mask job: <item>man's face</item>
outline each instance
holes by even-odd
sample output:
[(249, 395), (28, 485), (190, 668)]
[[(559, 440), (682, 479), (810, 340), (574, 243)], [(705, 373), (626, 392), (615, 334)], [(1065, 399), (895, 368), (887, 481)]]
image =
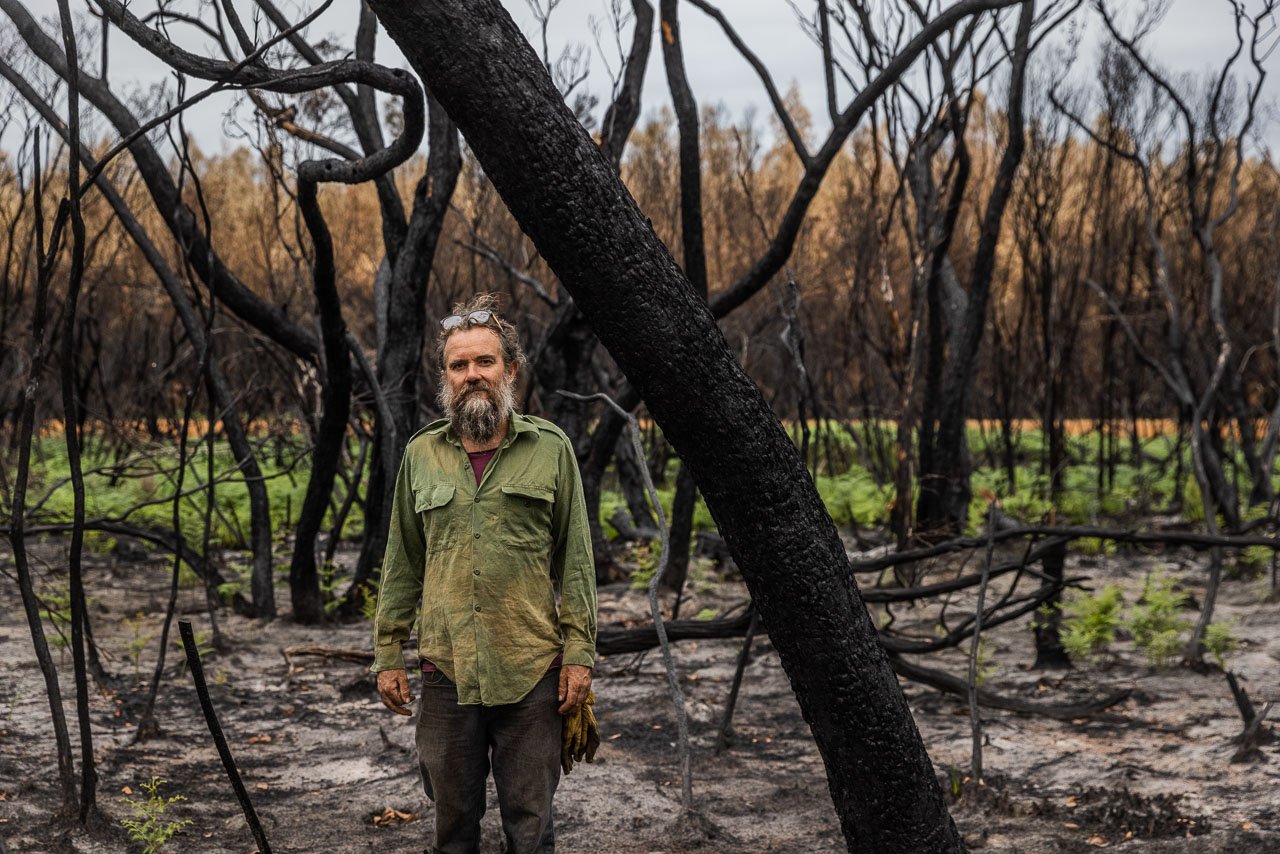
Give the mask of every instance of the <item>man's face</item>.
[(500, 340), (496, 332), (486, 327), (474, 327), (455, 332), (446, 339), (444, 350), (444, 368), (439, 401), (446, 415), (463, 438), (484, 443), (493, 439), (498, 429), (514, 408), (514, 393), (515, 365), (507, 366), (503, 359)]

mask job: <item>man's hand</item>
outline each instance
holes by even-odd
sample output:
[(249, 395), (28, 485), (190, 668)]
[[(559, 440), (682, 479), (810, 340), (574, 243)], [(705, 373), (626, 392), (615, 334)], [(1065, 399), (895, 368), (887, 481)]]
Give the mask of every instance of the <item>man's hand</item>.
[(398, 714), (408, 716), (412, 714), (411, 710), (404, 706), (414, 701), (409, 688), (406, 671), (402, 669), (380, 671), (377, 675), (377, 687), (382, 701), (389, 709)]
[(560, 714), (567, 714), (585, 701), (592, 683), (592, 669), (586, 666), (566, 664), (561, 666), (560, 670), (559, 685)]

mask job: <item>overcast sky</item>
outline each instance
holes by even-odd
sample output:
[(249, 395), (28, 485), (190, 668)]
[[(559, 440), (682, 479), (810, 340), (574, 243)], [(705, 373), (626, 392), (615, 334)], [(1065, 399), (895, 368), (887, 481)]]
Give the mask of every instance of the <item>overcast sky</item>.
[[(743, 38), (769, 68), (780, 88), (797, 85), (820, 130), (824, 125), (824, 96), (819, 52), (805, 34), (789, 4), (781, 0), (720, 0), (719, 4)], [(770, 110), (757, 77), (729, 44), (717, 25), (695, 7), (683, 4), (680, 12), (685, 38), (685, 57), (691, 85), (700, 105), (722, 104), (735, 120), (753, 108), (762, 123)], [(1152, 55), (1165, 67), (1178, 71), (1205, 72), (1219, 65), (1232, 49), (1234, 35), (1226, 0), (1172, 0), (1167, 16), (1148, 44)], [(553, 57), (567, 44), (586, 45), (592, 74), (586, 83), (602, 102), (595, 115), (597, 122), (609, 95), (610, 66), (615, 73), (620, 62), (609, 22), (609, 0), (562, 0), (551, 19), (550, 42)], [(166, 71), (160, 64), (117, 33), (112, 36), (110, 77), (114, 83), (146, 84), (165, 79)], [(218, 151), (228, 144), (223, 116), (231, 104), (230, 96), (213, 98), (190, 113), (187, 124), (205, 151)], [(350, 46), (356, 18), (353, 0), (335, 0), (333, 7), (310, 28), (311, 37), (331, 36), (337, 43)], [(1082, 41), (1073, 75), (1082, 80), (1092, 77), (1102, 27), (1093, 15), (1081, 13)], [(645, 114), (669, 103), (659, 46), (654, 43), (644, 93)], [(1280, 99), (1280, 53), (1271, 55), (1265, 97), (1272, 110), (1264, 141), (1274, 150), (1280, 147), (1280, 121), (1276, 120), (1274, 106)], [(528, 0), (503, 1), (535, 45), (541, 40)], [(379, 61), (391, 65), (406, 65), (403, 58), (385, 33), (379, 36)], [(209, 50), (201, 36), (189, 34), (182, 39), (188, 48)], [(315, 0), (277, 0), (285, 7), (314, 8)], [(237, 0), (237, 7), (247, 17), (253, 5), (247, 0)], [(1135, 9), (1141, 0), (1119, 0), (1113, 5)], [(597, 45), (591, 21), (602, 27), (602, 45)], [(46, 5), (42, 0), (28, 0), (28, 7), (37, 10)], [(794, 0), (799, 8), (809, 10), (810, 0)], [(621, 5), (628, 13), (632, 3), (622, 0)], [(629, 26), (622, 47), (629, 46)], [(0, 27), (13, 25), (0, 17)]]

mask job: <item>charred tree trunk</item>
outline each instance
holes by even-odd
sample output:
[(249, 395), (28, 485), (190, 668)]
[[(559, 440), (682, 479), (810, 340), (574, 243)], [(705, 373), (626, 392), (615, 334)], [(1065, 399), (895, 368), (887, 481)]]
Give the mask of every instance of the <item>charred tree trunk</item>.
[[(65, 302), (60, 371), (64, 434), (73, 495), (73, 520), (69, 548), (69, 592), (71, 616), (71, 641), (81, 753), (79, 820), (83, 826), (96, 811), (97, 771), (93, 743), (85, 644), (87, 607), (82, 564), (86, 498), (79, 436), (82, 405), (78, 395), (75, 375), (77, 350), (76, 345), (77, 309), (84, 272), (86, 233), (80, 202), (80, 162), (78, 157), (70, 157), (68, 171), (71, 235), (71, 257)], [(74, 27), (68, 0), (58, 0), (62, 38), (68, 65), (67, 92), (68, 128), (72, 150), (78, 150), (80, 139), (79, 103), (80, 73)]]
[[(701, 185), (700, 128), (697, 106), (685, 70), (677, 0), (661, 0), (660, 8), (663, 56), (668, 85), (677, 119), (679, 139), (682, 264), (686, 276), (698, 295), (705, 301), (708, 295)], [(669, 540), (670, 553), (667, 557), (666, 583), (677, 594), (671, 618), (677, 618), (688, 573), (689, 558), (698, 485), (682, 460), (677, 474)]]
[(1042, 568), (1047, 579), (1055, 585), (1054, 593), (1038, 610), (1033, 625), (1036, 654), (1034, 669), (1056, 669), (1071, 668), (1071, 662), (1062, 644), (1060, 635), (1062, 618), (1060, 606), (1064, 580), (1064, 572), (1068, 541), (1064, 539), (1046, 552), (1042, 560)]
[[(576, 456), (581, 459), (588, 450), (591, 408), (555, 393), (562, 389), (581, 394), (591, 393), (595, 386), (593, 367), (598, 341), (585, 318), (571, 299), (565, 297), (557, 310), (551, 325), (532, 365), (533, 378), (541, 389), (540, 401), (544, 414), (567, 434), (573, 444)], [(642, 485), (637, 480), (636, 487), (641, 505), (646, 506)]]
[[(614, 567), (610, 546), (604, 534), (600, 519), (600, 507), (603, 477), (616, 445), (626, 425), (625, 420), (610, 408), (603, 412), (591, 437), (587, 453), (581, 462), (581, 473), (589, 523), (591, 527), (593, 554), (596, 566), (596, 579), (598, 584), (608, 583), (612, 578)], [(624, 409), (629, 411), (639, 404), (639, 397), (633, 389), (629, 389), (619, 396), (618, 404)]]
[(917, 511), (918, 525), (924, 530), (960, 531), (966, 523), (971, 494), (969, 457), (966, 436), (966, 423), (978, 354), (983, 334), (1002, 223), (1025, 146), (1023, 104), (1026, 66), (1030, 50), (1030, 31), (1034, 16), (1033, 2), (1022, 3), (1012, 61), (1008, 113), (1009, 136), (984, 213), (961, 327), (952, 335), (939, 386), (932, 387), (940, 401), (933, 415), (937, 423), (930, 431), (933, 444), (927, 459), (922, 450), (921, 487)]
[(325, 360), (322, 399), (323, 410), (315, 441), (310, 475), (297, 527), (289, 577), (293, 617), (297, 622), (314, 623), (323, 618), (324, 611), (316, 562), (315, 544), (327, 509), (340, 459), (350, 408), (352, 375), (340, 298), (337, 292), (332, 240), (318, 203), (315, 179), (299, 178), (298, 203), (314, 245), (313, 285), (320, 322)]
[(645, 492), (643, 467), (645, 463), (637, 458), (629, 437), (620, 438), (614, 450), (614, 459), (620, 489), (634, 527), (639, 529), (658, 530), (658, 524), (654, 517)]
[(422, 354), (425, 343), (424, 315), (429, 277), (447, 210), (462, 165), (457, 130), (440, 104), (427, 92), (429, 154), (426, 171), (417, 184), (409, 223), (391, 266), (385, 304), (376, 310), (385, 311), (380, 327), (386, 331), (378, 341), (377, 379), (394, 420), (390, 423), (379, 413), (364, 511), (365, 533), (354, 576), (345, 597), (347, 609), (357, 609), (370, 590), (368, 583), (378, 569), (385, 550), (394, 478), (409, 439), (418, 427)]
[(36, 418), (36, 394), (49, 352), (46, 336), (49, 285), (53, 269), (53, 262), (69, 210), (65, 203), (59, 210), (49, 242), (52, 248), (46, 257), (39, 135), (38, 130), (33, 136), (33, 193), (37, 266), (28, 375), (23, 394), (19, 419), (17, 464), (12, 502), (13, 522), (9, 536), (14, 556), (17, 581), (36, 657), (44, 682), (55, 740), (62, 813), (69, 817), (77, 812), (77, 792), (72, 751), (60, 684), (44, 631), (40, 602), (35, 592), (26, 546), (26, 499)]
[(383, 24), (450, 113), (513, 214), (579, 306), (695, 476), (760, 609), (826, 764), (831, 791), (851, 850), (957, 852), (962, 846), (911, 714), (848, 569), (844, 547), (793, 444), (728, 347), (711, 315), (612, 169), (565, 104), (535, 54), (497, 0), (404, 4), (375, 0), (372, 5)]

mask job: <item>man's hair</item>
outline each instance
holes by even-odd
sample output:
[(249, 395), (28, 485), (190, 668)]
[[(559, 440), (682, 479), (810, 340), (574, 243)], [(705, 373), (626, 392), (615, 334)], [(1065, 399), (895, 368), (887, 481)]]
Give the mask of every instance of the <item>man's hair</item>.
[[(518, 369), (524, 365), (526, 360), (525, 354), (520, 344), (518, 332), (515, 326), (500, 315), (498, 311), (502, 299), (498, 293), (481, 293), (464, 302), (454, 303), (451, 314), (463, 317), (463, 322), (458, 326), (449, 330), (440, 330), (437, 336), (436, 347), (436, 358), (442, 372), (446, 369), (444, 358), (445, 343), (452, 334), (465, 329), (480, 328), (492, 329), (500, 339), (504, 368), (514, 365)], [(490, 312), (492, 316), (488, 322), (480, 323), (470, 319), (470, 313), (483, 310)]]

